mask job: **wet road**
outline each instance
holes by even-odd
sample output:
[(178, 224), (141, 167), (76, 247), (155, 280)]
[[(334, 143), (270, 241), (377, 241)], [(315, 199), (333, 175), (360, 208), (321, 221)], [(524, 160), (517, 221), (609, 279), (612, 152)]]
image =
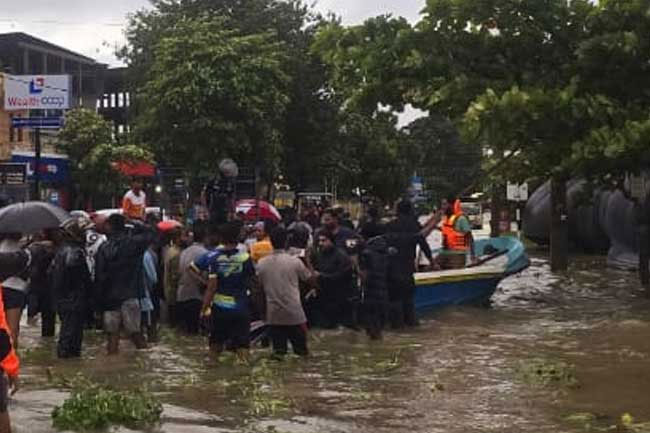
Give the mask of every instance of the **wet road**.
[[(635, 274), (605, 269), (603, 258), (573, 258), (572, 270), (564, 277), (552, 276), (545, 260), (537, 258), (525, 273), (502, 281), (491, 309), (451, 308), (422, 318), (422, 326), (414, 331), (387, 334), (383, 343), (369, 342), (364, 334), (346, 330), (312, 332), (310, 344), (313, 354), (307, 362), (292, 358), (280, 363), (267, 360), (263, 349), (254, 353), (254, 367), (237, 366), (231, 358), (217, 364), (207, 357), (203, 339), (180, 337), (169, 331), (164, 333), (160, 345), (139, 353), (122, 341), (123, 352), (114, 359), (104, 357), (101, 336), (89, 332), (82, 360), (61, 362), (53, 357), (53, 342), (37, 338), (36, 327), (26, 328), (22, 337), (23, 388), (11, 403), (10, 411), (17, 432), (52, 432), (50, 411), (67, 396), (57, 383), (80, 372), (96, 381), (109, 383), (116, 388), (145, 387), (157, 393), (165, 405), (161, 432), (219, 432), (223, 431), (278, 432), (527, 432), (644, 431), (639, 423), (625, 431), (620, 425), (621, 414), (630, 413), (637, 423), (650, 421), (650, 302), (644, 297)], [(521, 379), (521, 366), (537, 359), (573, 365), (578, 386), (567, 386), (561, 383), (542, 386)], [(577, 413), (591, 413), (594, 421), (589, 423), (569, 417)]]

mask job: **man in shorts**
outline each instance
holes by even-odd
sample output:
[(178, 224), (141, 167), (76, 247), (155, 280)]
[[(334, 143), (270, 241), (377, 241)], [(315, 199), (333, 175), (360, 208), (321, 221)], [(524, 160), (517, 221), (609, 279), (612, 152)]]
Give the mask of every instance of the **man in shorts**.
[(233, 350), (242, 361), (246, 361), (248, 355), (250, 322), (251, 316), (247, 290), (255, 273), (254, 265), (248, 253), (240, 252), (237, 247), (240, 230), (240, 225), (234, 222), (221, 225), (220, 232), (223, 248), (216, 251), (209, 256), (208, 271), (208, 286), (204, 296), (201, 316), (211, 316), (210, 348), (217, 356), (226, 348)]
[(107, 350), (109, 355), (116, 354), (119, 348), (120, 328), (124, 329), (138, 349), (146, 348), (146, 343), (141, 332), (141, 315), (140, 300), (143, 294), (142, 273), (143, 260), (144, 254), (151, 243), (155, 234), (151, 229), (141, 224), (135, 224), (133, 229), (127, 230), (124, 216), (117, 214), (113, 214), (108, 219), (108, 241), (101, 245), (96, 258), (96, 285), (98, 306), (103, 313), (104, 329), (108, 336)]

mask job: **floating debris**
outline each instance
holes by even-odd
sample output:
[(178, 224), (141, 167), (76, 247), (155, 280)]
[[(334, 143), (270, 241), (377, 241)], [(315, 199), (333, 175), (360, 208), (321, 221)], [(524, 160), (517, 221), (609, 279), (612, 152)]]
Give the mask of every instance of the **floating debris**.
[(521, 362), (517, 369), (517, 374), (522, 381), (530, 385), (539, 386), (560, 386), (572, 388), (578, 387), (579, 383), (575, 376), (575, 366), (562, 361), (543, 359), (534, 359), (527, 361)]

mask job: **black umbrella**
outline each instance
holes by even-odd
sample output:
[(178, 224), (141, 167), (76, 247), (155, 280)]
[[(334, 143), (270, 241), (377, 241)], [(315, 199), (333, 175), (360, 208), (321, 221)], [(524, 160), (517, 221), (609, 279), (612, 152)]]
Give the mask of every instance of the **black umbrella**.
[(70, 215), (65, 210), (46, 202), (33, 201), (22, 203), (16, 203), (0, 209), (0, 233), (34, 233), (44, 229), (59, 227), (64, 221), (70, 219)]

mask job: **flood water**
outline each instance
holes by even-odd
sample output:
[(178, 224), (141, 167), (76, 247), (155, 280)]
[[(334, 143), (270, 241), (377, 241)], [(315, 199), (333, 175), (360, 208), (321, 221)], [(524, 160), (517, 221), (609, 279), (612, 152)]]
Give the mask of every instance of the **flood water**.
[[(501, 282), (491, 309), (451, 308), (423, 317), (421, 326), (414, 331), (388, 332), (382, 343), (370, 342), (363, 333), (348, 330), (312, 332), (310, 341), (312, 356), (306, 361), (291, 358), (279, 363), (266, 359), (264, 348), (253, 352), (253, 367), (236, 365), (230, 357), (217, 364), (208, 357), (203, 339), (182, 337), (166, 330), (159, 345), (138, 353), (124, 340), (121, 355), (107, 359), (100, 334), (87, 333), (83, 360), (61, 362), (54, 357), (54, 342), (38, 338), (38, 327), (25, 327), (21, 336), (22, 388), (9, 405), (16, 432), (52, 432), (50, 412), (68, 396), (56, 383), (78, 373), (117, 388), (149, 388), (165, 403), (161, 431), (168, 432), (389, 432), (553, 432), (626, 431), (620, 425), (621, 415), (628, 413), (634, 417), (634, 431), (646, 431), (640, 423), (650, 421), (650, 302), (645, 298), (635, 274), (605, 268), (603, 258), (573, 258), (572, 270), (565, 276), (553, 276), (545, 259), (535, 257), (529, 270)], [(552, 384), (545, 386), (521, 380), (520, 367), (537, 359), (574, 365), (577, 385)], [(570, 417), (577, 413), (592, 413), (595, 421), (587, 425)]]

